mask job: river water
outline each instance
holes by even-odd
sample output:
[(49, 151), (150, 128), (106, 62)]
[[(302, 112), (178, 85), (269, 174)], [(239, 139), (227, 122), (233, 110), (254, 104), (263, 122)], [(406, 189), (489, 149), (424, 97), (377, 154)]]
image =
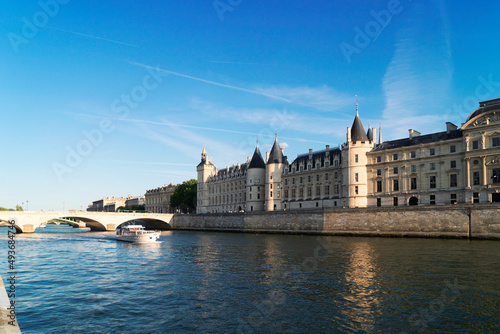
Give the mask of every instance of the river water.
[[(16, 294), (17, 318), (23, 333), (299, 333), (344, 333), (500, 332), (500, 241), (340, 237), (193, 232), (162, 232), (161, 243), (143, 246), (114, 241), (112, 233), (46, 234), (21, 234), (16, 236), (17, 269)], [(5, 284), (7, 268), (7, 239), (4, 235), (0, 240), (4, 258), (0, 266)]]

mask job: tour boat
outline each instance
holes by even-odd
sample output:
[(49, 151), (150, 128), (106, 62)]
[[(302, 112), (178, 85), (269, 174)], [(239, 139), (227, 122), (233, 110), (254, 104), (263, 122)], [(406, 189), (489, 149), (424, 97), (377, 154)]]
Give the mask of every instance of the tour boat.
[(145, 227), (141, 225), (127, 225), (129, 226), (124, 226), (116, 230), (116, 239), (122, 241), (137, 243), (151, 243), (156, 242), (159, 237), (161, 233), (158, 231), (151, 231), (145, 230)]

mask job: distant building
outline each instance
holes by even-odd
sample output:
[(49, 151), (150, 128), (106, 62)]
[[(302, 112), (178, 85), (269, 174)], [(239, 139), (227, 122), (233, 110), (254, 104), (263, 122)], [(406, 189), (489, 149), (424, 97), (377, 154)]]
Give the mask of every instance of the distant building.
[(145, 196), (145, 210), (156, 213), (170, 213), (174, 211), (170, 206), (170, 197), (178, 186), (171, 183), (169, 185), (165, 185), (154, 189), (147, 190)]
[(121, 206), (125, 206), (125, 204), (126, 198), (120, 197), (103, 197), (102, 199), (98, 199), (94, 201), (88, 206), (87, 211), (102, 212), (112, 212), (116, 211), (117, 208)]
[(125, 203), (125, 207), (127, 208), (131, 208), (137, 206), (145, 205), (145, 197), (144, 195), (136, 196), (131, 196), (129, 195), (126, 200)]
[(253, 157), (242, 164), (233, 165), (220, 170), (209, 160), (206, 150), (202, 150), (201, 161), (198, 165), (197, 212), (269, 211), (314, 208), (397, 206), (416, 205), (439, 205), (459, 203), (477, 203), (500, 202), (500, 99), (481, 102), (479, 108), (471, 113), (461, 128), (447, 121), (446, 131), (424, 135), (410, 128), (408, 138), (382, 142), (381, 133), (377, 137), (376, 128), (370, 128), (365, 132), (356, 106), (356, 114), (352, 126), (347, 128), (346, 141), (341, 147), (332, 148), (328, 145), (322, 150), (299, 155), (290, 164), (276, 138), (271, 150), (264, 161), (257, 144)]

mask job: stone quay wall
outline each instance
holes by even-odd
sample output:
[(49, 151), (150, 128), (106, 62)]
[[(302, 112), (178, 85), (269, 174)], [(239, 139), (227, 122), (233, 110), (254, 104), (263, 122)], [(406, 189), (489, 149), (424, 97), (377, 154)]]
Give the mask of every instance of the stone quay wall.
[(476, 204), (472, 206), (465, 205), (413, 207), (337, 209), (308, 210), (209, 214), (175, 215), (172, 224), (174, 230), (193, 230), (239, 232), (310, 234), (343, 235), (376, 236), (407, 237), (432, 237), (500, 239), (500, 204)]

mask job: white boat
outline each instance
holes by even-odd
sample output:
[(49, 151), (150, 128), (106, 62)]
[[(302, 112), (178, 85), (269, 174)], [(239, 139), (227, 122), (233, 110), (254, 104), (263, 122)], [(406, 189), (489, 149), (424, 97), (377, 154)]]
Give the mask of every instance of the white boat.
[(116, 230), (116, 239), (122, 241), (137, 243), (151, 243), (156, 242), (159, 237), (161, 233), (158, 231), (153, 231), (145, 230), (145, 227), (141, 225), (127, 225), (129, 226), (124, 226)]

